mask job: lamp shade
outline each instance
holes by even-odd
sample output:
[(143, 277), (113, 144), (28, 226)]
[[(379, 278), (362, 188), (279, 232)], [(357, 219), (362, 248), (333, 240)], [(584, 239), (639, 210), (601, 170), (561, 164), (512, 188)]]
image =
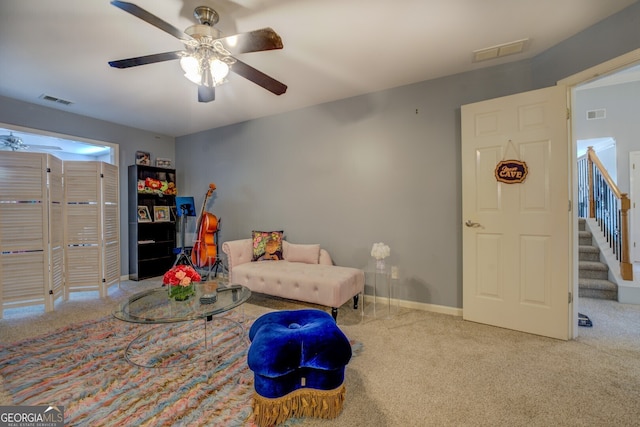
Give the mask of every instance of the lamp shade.
[(219, 84), (217, 83), (222, 83), (224, 79), (225, 79), (229, 72), (229, 68), (228, 64), (216, 58), (211, 61), (210, 66), (211, 73), (214, 81), (214, 85)]
[(199, 62), (195, 57), (191, 56), (183, 56), (180, 60), (181, 67), (185, 73), (185, 77), (194, 83), (199, 84), (201, 83), (201, 73), (200, 69)]
[(204, 85), (210, 87), (216, 86), (222, 83), (228, 74), (230, 69), (228, 64), (216, 58), (212, 58), (208, 64), (205, 62), (201, 63), (199, 59), (194, 56), (189, 55), (181, 58), (180, 63), (181, 67), (185, 73), (185, 77), (194, 83), (200, 85)]

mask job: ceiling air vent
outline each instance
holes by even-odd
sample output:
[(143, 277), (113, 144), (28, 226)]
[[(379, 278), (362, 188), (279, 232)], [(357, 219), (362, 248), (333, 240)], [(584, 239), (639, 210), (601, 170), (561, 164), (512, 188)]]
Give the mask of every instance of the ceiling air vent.
[(494, 59), (510, 55), (521, 53), (525, 51), (528, 45), (529, 39), (523, 39), (499, 45), (473, 51), (473, 62), (479, 62), (487, 60)]
[(43, 94), (38, 98), (48, 101), (53, 102), (64, 105), (69, 105), (73, 104), (73, 102), (52, 96), (44, 94)]
[(602, 119), (606, 118), (606, 109), (600, 109), (596, 110), (591, 110), (587, 111), (587, 120), (593, 120)]

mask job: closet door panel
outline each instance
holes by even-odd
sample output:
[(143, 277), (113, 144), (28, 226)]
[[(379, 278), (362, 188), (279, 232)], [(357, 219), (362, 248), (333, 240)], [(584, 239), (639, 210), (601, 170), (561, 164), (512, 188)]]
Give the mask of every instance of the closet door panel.
[(43, 183), (44, 174), (46, 170), (46, 159), (44, 154), (12, 152), (3, 152), (0, 158), (0, 201), (41, 201), (45, 199), (47, 194), (46, 179)]
[(25, 203), (17, 202), (15, 203), (0, 203), (0, 250), (3, 252), (24, 251), (43, 250), (47, 243), (45, 237), (45, 227), (46, 213), (44, 205), (40, 202)]
[(115, 242), (113, 243), (109, 243), (104, 246), (104, 278), (106, 286), (119, 282), (120, 278), (120, 251), (119, 242)]
[(67, 245), (98, 245), (100, 240), (99, 215), (99, 206), (96, 204), (68, 204), (66, 207), (66, 215), (67, 227), (66, 231), (67, 239)]
[(0, 297), (3, 308), (10, 308), (15, 306), (19, 306), (43, 304), (47, 295), (44, 285), (46, 281), (46, 273), (48, 269), (48, 260), (45, 260), (45, 256), (44, 252), (29, 252), (25, 253), (10, 253), (0, 255), (0, 279), (2, 284)]
[(67, 247), (67, 273), (66, 282), (68, 291), (97, 290), (102, 279), (101, 272), (100, 248), (96, 246), (88, 247), (84, 246)]

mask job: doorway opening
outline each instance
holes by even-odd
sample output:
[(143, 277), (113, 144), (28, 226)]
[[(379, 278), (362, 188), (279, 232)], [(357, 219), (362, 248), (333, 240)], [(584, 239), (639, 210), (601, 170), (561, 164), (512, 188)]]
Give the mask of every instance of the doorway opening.
[[(26, 128), (0, 123), (0, 136), (6, 136), (10, 135), (20, 139), (22, 143), (20, 151), (52, 154), (62, 160), (89, 161), (99, 161), (115, 165), (118, 165), (118, 145), (116, 144), (100, 141)], [(5, 151), (13, 149), (5, 145), (0, 141), (0, 150)]]
[[(629, 119), (630, 115), (636, 117), (640, 109), (640, 101), (637, 95), (640, 90), (640, 49), (619, 57), (558, 82), (567, 86), (570, 90), (573, 151), (575, 158), (574, 167), (588, 146), (592, 146), (621, 192), (631, 194), (633, 170), (629, 160), (633, 151), (640, 151), (640, 141), (637, 137), (636, 119)], [(640, 291), (635, 296), (626, 291), (632, 287), (640, 290), (639, 263), (634, 265), (634, 285), (625, 287), (622, 280), (617, 281), (619, 294), (617, 301), (610, 301), (614, 304), (623, 303), (640, 304)], [(631, 236), (640, 228), (633, 200), (640, 200), (631, 196), (632, 209), (629, 213), (630, 219)], [(574, 257), (576, 264), (575, 268), (574, 295), (579, 296), (578, 277), (578, 253)], [(574, 312), (577, 317), (578, 311), (588, 315), (580, 307), (580, 298), (575, 298)], [(592, 301), (583, 299), (582, 304), (586, 310), (593, 306)], [(619, 276), (619, 265), (614, 265), (611, 269)], [(578, 330), (584, 330), (588, 328), (578, 328), (576, 323), (574, 337), (579, 335)], [(574, 199), (577, 192), (577, 182), (574, 182)], [(635, 182), (640, 192), (640, 176)], [(574, 209), (576, 225), (579, 209)], [(630, 245), (633, 256), (633, 240)]]

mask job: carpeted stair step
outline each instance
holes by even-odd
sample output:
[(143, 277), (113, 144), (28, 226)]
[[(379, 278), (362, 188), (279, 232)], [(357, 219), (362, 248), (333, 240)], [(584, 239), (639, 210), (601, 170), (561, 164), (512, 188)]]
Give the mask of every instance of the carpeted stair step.
[(608, 279), (608, 269), (607, 265), (601, 262), (593, 261), (579, 261), (579, 278), (598, 279)]
[(585, 231), (586, 229), (586, 219), (584, 218), (578, 218), (578, 227), (579, 231)]
[(608, 266), (600, 261), (600, 248), (594, 243), (591, 232), (586, 230), (586, 221), (583, 217), (578, 219), (579, 237), (579, 296), (588, 298), (616, 300), (618, 292), (616, 284), (608, 280)]
[(600, 261), (600, 251), (598, 247), (587, 245), (579, 245), (579, 261)]
[(579, 278), (579, 297), (593, 298), (600, 299), (617, 300), (617, 285), (608, 280), (602, 279)]
[(588, 231), (579, 231), (579, 245), (591, 246), (592, 244), (592, 234)]

